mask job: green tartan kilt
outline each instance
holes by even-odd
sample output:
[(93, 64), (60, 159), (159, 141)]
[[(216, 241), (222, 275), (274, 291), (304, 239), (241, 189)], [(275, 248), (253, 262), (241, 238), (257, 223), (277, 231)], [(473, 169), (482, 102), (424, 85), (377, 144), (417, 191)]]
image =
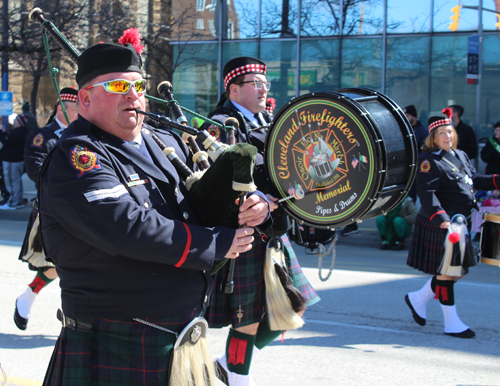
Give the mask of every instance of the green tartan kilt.
[[(151, 386), (168, 385), (169, 377), (169, 366), (172, 352), (176, 339), (174, 334), (154, 328), (132, 320), (118, 320), (96, 319), (92, 320), (78, 320), (92, 325), (92, 331), (71, 330), (63, 327), (56, 343), (43, 384), (45, 386), (131, 386), (146, 385)], [(143, 319), (150, 322), (179, 333), (195, 317), (199, 316), (199, 312), (161, 318), (160, 320)]]
[[(220, 328), (230, 325), (237, 328), (256, 323), (260, 323), (265, 312), (266, 299), (264, 277), (264, 266), (266, 250), (266, 243), (256, 238), (250, 251), (240, 255), (235, 261), (234, 282), (234, 290), (232, 294), (224, 294), (220, 287), (227, 273), (229, 263), (215, 275), (211, 300), (205, 316), (211, 328)], [(293, 284), (302, 294), (306, 299), (306, 306), (311, 306), (321, 299), (303, 273), (287, 235), (285, 234), (280, 237), (285, 245), (285, 254)]]

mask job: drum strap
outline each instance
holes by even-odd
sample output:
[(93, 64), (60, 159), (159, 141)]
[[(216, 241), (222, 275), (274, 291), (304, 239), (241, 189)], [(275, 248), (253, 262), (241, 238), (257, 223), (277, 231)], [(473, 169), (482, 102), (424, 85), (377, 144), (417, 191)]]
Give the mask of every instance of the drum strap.
[(500, 153), (500, 144), (495, 140), (493, 136), (489, 138), (489, 141), (493, 147), (494, 147), (496, 151)]

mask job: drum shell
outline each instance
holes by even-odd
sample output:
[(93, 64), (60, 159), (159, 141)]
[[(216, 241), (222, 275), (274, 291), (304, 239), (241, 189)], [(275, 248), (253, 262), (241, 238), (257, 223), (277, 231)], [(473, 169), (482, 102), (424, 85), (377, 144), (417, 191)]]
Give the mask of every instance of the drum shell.
[(298, 245), (303, 246), (312, 250), (318, 249), (320, 245), (327, 245), (332, 242), (335, 236), (335, 230), (311, 227), (307, 225), (303, 224), (299, 224), (299, 222), (294, 219), (291, 219), (291, 226), (288, 235), (291, 241)]
[(495, 214), (490, 213), (484, 215), (484, 220), (481, 226), (480, 249), (480, 262), (491, 265), (500, 266), (500, 216)]
[[(276, 197), (282, 198), (290, 195), (293, 183), (306, 191), (306, 200), (288, 200), (283, 203), (285, 209), (290, 216), (311, 227), (326, 228), (336, 228), (386, 213), (395, 207), (404, 199), (414, 180), (416, 172), (417, 148), (412, 128), (401, 108), (384, 95), (369, 89), (351, 88), (332, 92), (306, 94), (292, 100), (277, 113), (266, 140), (265, 167)], [(312, 171), (311, 165), (323, 162), (318, 153), (308, 155), (306, 147), (317, 149), (318, 145), (309, 145), (301, 137), (312, 143), (320, 142), (318, 138), (324, 139), (341, 164), (332, 163), (332, 167)], [(302, 146), (306, 165), (309, 160), (308, 169), (291, 164), (301, 157), (287, 155), (292, 151), (299, 154)], [(326, 110), (330, 121), (323, 121), (323, 116), (317, 122), (307, 123), (304, 117), (325, 115)], [(318, 188), (320, 178), (326, 181), (329, 177), (338, 178), (326, 189)], [(322, 210), (329, 211), (327, 217), (312, 213), (319, 201)], [(281, 177), (285, 166), (288, 174), (295, 167), (296, 174), (287, 180)], [(367, 182), (359, 178), (354, 173), (367, 174)], [(349, 205), (357, 200), (349, 209), (343, 212), (338, 208)], [(342, 190), (351, 194), (335, 194)], [(330, 199), (322, 200), (328, 194)], [(311, 179), (302, 177), (309, 174)], [(296, 123), (303, 121), (302, 125)]]

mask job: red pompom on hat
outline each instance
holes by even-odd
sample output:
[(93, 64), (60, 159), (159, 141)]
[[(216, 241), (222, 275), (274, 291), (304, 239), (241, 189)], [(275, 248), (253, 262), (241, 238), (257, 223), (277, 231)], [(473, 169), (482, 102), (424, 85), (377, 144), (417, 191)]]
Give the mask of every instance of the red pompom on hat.
[(446, 108), (442, 110), (442, 113), (449, 119), (451, 119), (452, 113), (452, 109), (450, 108)]
[(134, 47), (138, 54), (142, 54), (144, 48), (145, 47), (140, 44), (141, 42), (142, 37), (140, 34), (139, 30), (135, 28), (130, 28), (126, 30), (125, 30), (122, 36), (118, 41), (121, 44), (125, 46), (128, 43), (132, 44), (133, 48)]

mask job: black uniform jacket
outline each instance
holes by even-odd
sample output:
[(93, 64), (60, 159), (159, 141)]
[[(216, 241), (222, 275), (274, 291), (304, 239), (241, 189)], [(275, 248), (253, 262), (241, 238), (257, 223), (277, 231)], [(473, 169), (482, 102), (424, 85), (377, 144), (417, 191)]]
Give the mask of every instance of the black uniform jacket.
[(433, 153), (425, 153), (419, 160), (419, 168), (417, 173), (418, 195), (421, 201), (420, 213), (427, 217), (438, 228), (442, 222), (449, 221), (456, 214), (461, 214), (467, 217), (471, 214), (471, 210), (476, 206), (473, 189), (486, 190), (496, 189), (500, 184), (500, 176), (494, 175), (483, 175), (477, 174), (464, 151), (454, 150), (456, 156), (449, 152), (440, 149)]
[[(72, 317), (95, 318), (163, 317), (191, 311), (207, 303), (211, 285), (209, 271), (215, 260), (221, 260), (227, 254), (236, 231), (219, 227), (205, 228), (197, 225), (196, 216), (192, 211), (184, 184), (171, 164), (151, 137), (152, 127), (143, 125), (142, 139), (152, 161), (124, 141), (101, 130), (79, 116), (65, 131), (41, 170), (40, 209), (43, 239), (47, 255), (55, 264), (60, 278), (63, 312)], [(175, 148), (178, 156), (192, 167), (188, 150), (176, 134), (168, 132), (156, 132), (166, 145)]]
[(38, 181), (41, 168), (46, 157), (49, 152), (55, 145), (61, 136), (64, 129), (55, 120), (47, 126), (35, 130), (28, 138), (26, 142), (26, 146), (24, 152), (25, 169), (30, 179), (36, 183), (38, 189)]
[[(490, 137), (486, 142), (484, 147), (481, 151), (480, 155), (482, 160), (487, 164), (485, 170), (486, 174), (500, 173), (500, 154), (492, 144)], [(496, 139), (493, 135), (493, 141), (500, 145), (500, 140)]]

